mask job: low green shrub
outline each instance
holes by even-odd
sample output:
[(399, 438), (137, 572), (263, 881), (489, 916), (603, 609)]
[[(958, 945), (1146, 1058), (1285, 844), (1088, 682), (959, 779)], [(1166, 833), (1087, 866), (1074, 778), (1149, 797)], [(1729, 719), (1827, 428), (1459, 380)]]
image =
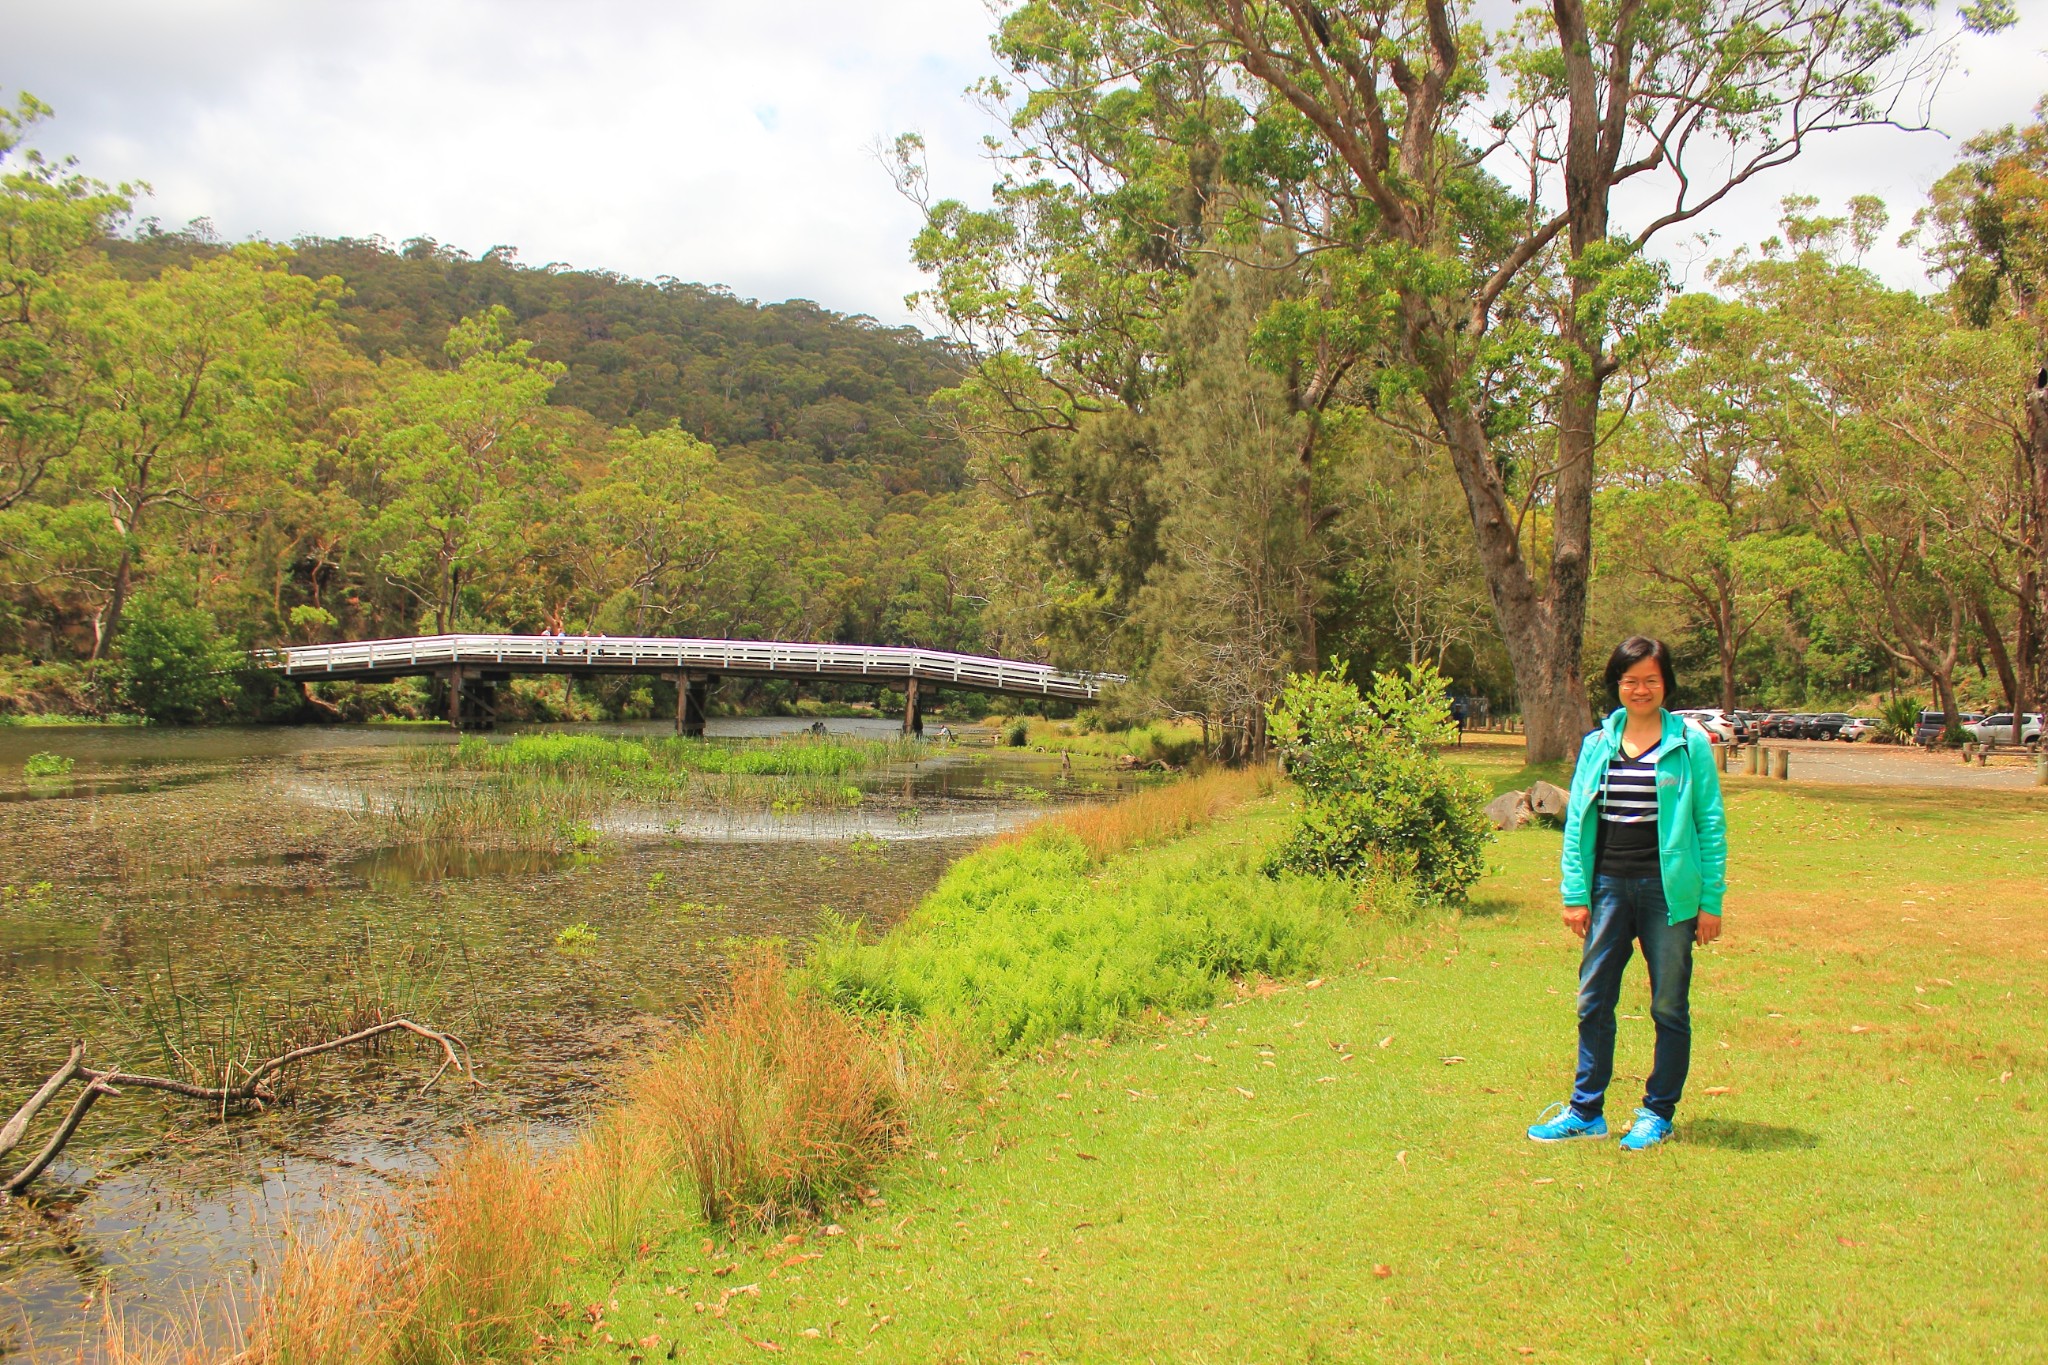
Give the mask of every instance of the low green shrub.
[(30, 755), (24, 764), (25, 775), (30, 779), (59, 777), (70, 773), (74, 767), (74, 759), (42, 750)]
[(1028, 743), (1030, 728), (1028, 718), (1018, 717), (1009, 722), (1003, 733), (1005, 743), (1011, 747), (1023, 747)]
[(1233, 821), (1228, 838), (1208, 833), (1104, 866), (1073, 833), (1055, 828), (979, 852), (958, 863), (906, 922), (876, 942), (861, 942), (855, 925), (837, 924), (816, 941), (806, 968), (809, 978), (827, 997), (855, 1009), (943, 1021), (999, 1051), (1040, 1044), (1064, 1034), (1107, 1035), (1146, 1010), (1195, 1010), (1214, 1003), (1229, 978), (1255, 974), (1282, 976), (1311, 970), (1347, 943), (1368, 912), (1402, 907), (1397, 887), (1360, 888), (1339, 880), (1264, 871), (1263, 839), (1245, 840), (1246, 823)]
[(1302, 789), (1305, 808), (1292, 838), (1273, 857), (1273, 869), (1355, 878), (1379, 876), (1413, 881), (1423, 893), (1443, 901), (1460, 902), (1484, 871), (1483, 850), (1493, 831), (1484, 813), (1486, 785), (1446, 764), (1435, 748), (1455, 735), (1445, 683), (1432, 667), (1411, 667), (1406, 675), (1376, 674), (1369, 695), (1361, 696), (1341, 664), (1331, 672), (1294, 676), (1270, 709), (1271, 734), (1281, 748), (1285, 767)]

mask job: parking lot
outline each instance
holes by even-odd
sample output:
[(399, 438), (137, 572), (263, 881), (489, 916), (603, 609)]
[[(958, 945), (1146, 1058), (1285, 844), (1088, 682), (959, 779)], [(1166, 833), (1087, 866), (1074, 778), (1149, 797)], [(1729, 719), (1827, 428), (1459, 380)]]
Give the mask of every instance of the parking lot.
[[(1958, 754), (1949, 750), (1929, 751), (1918, 747), (1857, 742), (1766, 740), (1765, 748), (1791, 750), (1789, 780), (1846, 785), (1891, 785), (1980, 789), (2031, 788), (2036, 784), (2033, 756), (2011, 751), (1992, 756), (1985, 768), (1964, 764)], [(1765, 781), (1744, 774), (1739, 757), (1736, 769), (1726, 777), (1727, 781)]]

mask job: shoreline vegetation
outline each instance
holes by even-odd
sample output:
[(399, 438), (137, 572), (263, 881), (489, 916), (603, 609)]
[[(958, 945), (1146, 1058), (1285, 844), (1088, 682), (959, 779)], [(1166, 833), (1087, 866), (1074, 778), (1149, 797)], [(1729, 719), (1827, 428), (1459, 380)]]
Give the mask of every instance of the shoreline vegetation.
[[(2039, 1259), (1988, 1254), (2028, 1243), (2048, 1122), (2040, 1086), (2048, 1058), (2026, 1020), (2047, 986), (2030, 868), (2048, 853), (2048, 808), (2035, 794), (1730, 785), (1735, 936), (1702, 966), (1693, 1080), (1677, 1143), (1628, 1166), (1604, 1143), (1558, 1153), (1518, 1140), (1529, 1111), (1568, 1080), (1571, 947), (1554, 921), (1555, 832), (1532, 827), (1503, 837), (1465, 907), (1429, 907), (1402, 886), (1265, 881), (1258, 902), (1234, 893), (1290, 835), (1298, 795), (1268, 772), (1218, 771), (1017, 830), (958, 862), (906, 923), (874, 942), (841, 925), (795, 966), (776, 944), (754, 944), (694, 1034), (630, 1066), (579, 1140), (549, 1155), (496, 1135), (460, 1147), (393, 1212), (302, 1229), (244, 1319), (247, 1362), (757, 1359), (764, 1353), (1129, 1359), (1172, 1339), (1181, 1358), (1582, 1358), (1586, 1355), (1840, 1358), (2048, 1347)], [(134, 1334), (109, 1344), (115, 1365), (197, 1365), (225, 1354)], [(1517, 745), (1470, 744), (1449, 759), (1490, 788), (1526, 780)], [(1624, 1039), (1623, 1075), (1650, 1046), (1643, 1024)], [(1958, 1107), (1975, 1110), (1977, 1139), (1954, 1145)], [(1126, 912), (1157, 922), (1134, 942), (1113, 921)]]
[[(686, 1039), (625, 1067), (608, 1102), (567, 1150), (547, 1155), (502, 1134), (472, 1139), (390, 1210), (301, 1229), (246, 1314), (241, 1360), (419, 1362), (528, 1358), (568, 1344), (557, 1295), (575, 1277), (614, 1272), (674, 1238), (819, 1235), (848, 1210), (877, 1205), (891, 1166), (975, 1101), (1001, 1059), (1025, 1056), (1066, 1032), (1106, 1038), (1227, 999), (1237, 982), (1309, 970), (1416, 916), (1415, 903), (1392, 885), (1365, 893), (1346, 883), (1265, 875), (1258, 860), (1281, 838), (1293, 803), (1270, 770), (1215, 770), (1108, 805), (1052, 814), (961, 859), (906, 923), (871, 941), (852, 923), (833, 924), (806, 961), (792, 965), (780, 942), (735, 945), (734, 975)], [(609, 747), (548, 745), (512, 750), (502, 767), (603, 768), (621, 760)], [(197, 1344), (109, 1340), (108, 1359), (151, 1362), (212, 1360)], [(821, 751), (792, 765), (846, 763)], [(455, 762), (497, 763), (477, 747)], [(857, 756), (881, 761), (894, 746), (876, 745)]]

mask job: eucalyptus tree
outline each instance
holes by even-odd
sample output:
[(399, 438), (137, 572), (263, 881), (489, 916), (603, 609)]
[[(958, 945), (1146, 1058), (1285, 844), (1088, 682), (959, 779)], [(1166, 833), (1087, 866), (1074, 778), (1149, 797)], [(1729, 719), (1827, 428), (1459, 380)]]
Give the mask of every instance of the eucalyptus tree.
[(447, 366), (433, 369), (399, 357), (383, 362), (378, 390), (361, 415), (360, 467), (353, 474), (373, 515), (369, 533), (381, 544), (375, 571), (413, 603), (415, 612), (439, 634), (454, 630), (462, 618), (466, 591), (475, 595), (487, 619), (494, 600), (512, 589), (515, 572), (527, 564), (536, 525), (566, 498), (569, 486), (557, 434), (545, 411), (549, 391), (563, 367), (531, 357), (531, 343), (505, 336), (509, 313), (496, 307), (452, 326), (444, 346)]
[(1754, 632), (1803, 590), (1820, 585), (1825, 557), (1823, 547), (1805, 527), (1797, 499), (1784, 489), (1779, 477), (1794, 383), (1770, 342), (1774, 319), (1747, 304), (1689, 294), (1675, 301), (1666, 315), (1672, 347), (1643, 391), (1596, 498), (1596, 542), (1603, 574), (1628, 580), (1631, 593), (1661, 600), (1714, 644), (1721, 708), (1737, 707), (1737, 659)]
[(80, 396), (84, 420), (65, 476), (73, 495), (94, 505), (105, 516), (114, 562), (95, 566), (100, 587), (91, 611), (95, 660), (112, 641), (160, 522), (169, 524), (171, 553), (184, 553), (178, 534), (204, 533), (224, 518), (239, 489), (276, 476), (289, 445), (292, 401), (313, 353), (333, 343), (329, 314), (337, 285), (292, 274), (275, 248), (248, 246), (135, 284), (104, 277), (77, 300), (88, 337)]
[[(1653, 343), (1666, 281), (1645, 251), (1833, 130), (1918, 121), (1913, 99), (1941, 70), (1941, 50), (1926, 40), (1929, 0), (1553, 0), (1490, 24), (1449, 0), (1030, 0), (1005, 15), (995, 45), (1011, 76), (984, 89), (1010, 111), (1009, 176), (987, 213), (935, 203), (917, 250), (943, 314), (1004, 347), (987, 413), (1031, 416), (1153, 383), (1168, 369), (1155, 350), (1156, 321), (1194, 254), (1287, 237), (1309, 282), (1269, 320), (1269, 354), (1299, 376), (1303, 406), (1322, 412), (1351, 377), (1365, 401), (1440, 445), (1458, 476), (1537, 759), (1563, 757), (1590, 720), (1580, 657), (1592, 552), (1592, 505), (1609, 383)], [(1990, 0), (1964, 7), (1963, 22), (1983, 29), (2011, 22), (2009, 6)]]
[(0, 514), (33, 494), (49, 472), (76, 451), (89, 407), (81, 390), (90, 373), (82, 355), (76, 292), (93, 274), (95, 244), (129, 212), (132, 186), (111, 187), (82, 175), (71, 162), (53, 162), (21, 144), (25, 133), (50, 112), (41, 102), (23, 93), (12, 110), (0, 105), (0, 278)]
[(1805, 216), (1811, 201), (1794, 199), (1784, 221), (1787, 243), (1771, 241), (1760, 258), (1740, 257), (1718, 273), (1721, 285), (1757, 312), (1739, 347), (1777, 374), (1783, 402), (1773, 421), (1783, 479), (1809, 506), (1811, 527), (1833, 552), (1832, 579), (1841, 603), (1893, 657), (1926, 675), (1951, 722), (1958, 717), (1954, 677), (1981, 622), (1977, 602), (2015, 561), (1999, 538), (2011, 515), (2011, 500), (1998, 475), (2011, 467), (2012, 405), (1983, 349), (1926, 301), (1907, 291), (1889, 289), (1850, 258), (1881, 226), (1881, 208), (1866, 201), (1849, 220)]
[(1995, 130), (1969, 142), (1960, 163), (1935, 185), (1930, 204), (1915, 217), (1915, 231), (1937, 275), (1948, 281), (1947, 301), (1957, 322), (1974, 331), (1954, 359), (2005, 386), (2004, 399), (1973, 404), (2011, 434), (2011, 462), (1995, 476), (2005, 505), (1988, 530), (2014, 553), (2011, 583), (2000, 583), (2015, 597), (2016, 657), (2009, 662), (2000, 650), (1999, 661), (2013, 710), (2023, 713), (2041, 690), (2040, 661), (2044, 623), (2048, 623), (2048, 98), (2042, 99), (2032, 124)]

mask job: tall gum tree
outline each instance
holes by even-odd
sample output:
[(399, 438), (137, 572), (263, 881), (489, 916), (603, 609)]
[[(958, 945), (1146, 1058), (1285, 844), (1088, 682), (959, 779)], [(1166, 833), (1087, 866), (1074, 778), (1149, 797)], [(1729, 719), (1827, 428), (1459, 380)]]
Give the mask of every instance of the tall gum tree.
[[(1177, 72), (1172, 88), (1203, 91), (1201, 130), (1219, 149), (1208, 212), (1227, 204), (1284, 230), (1343, 287), (1287, 309), (1275, 329), (1310, 353), (1347, 355), (1372, 377), (1366, 400), (1398, 419), (1410, 412), (1455, 468), (1516, 682), (1533, 760), (1565, 758), (1591, 720), (1581, 663), (1592, 550), (1592, 505), (1610, 381), (1650, 342), (1665, 283), (1644, 250), (1836, 129), (1924, 122), (1916, 99), (1943, 70), (1946, 50), (1928, 39), (1932, 0), (1554, 0), (1491, 26), (1450, 0), (1030, 0), (1007, 13), (996, 46), (1024, 91), (1039, 160), (1098, 196), (1124, 172), (1097, 149), (1188, 142), (1186, 105), (1169, 108), (1181, 127), (1147, 126), (1161, 69)], [(2011, 23), (2010, 6), (1989, 0), (1959, 10), (1963, 24), (1982, 31)], [(998, 258), (1009, 242), (985, 236), (978, 259)], [(960, 274), (954, 257), (955, 278), (986, 287), (995, 272)]]

